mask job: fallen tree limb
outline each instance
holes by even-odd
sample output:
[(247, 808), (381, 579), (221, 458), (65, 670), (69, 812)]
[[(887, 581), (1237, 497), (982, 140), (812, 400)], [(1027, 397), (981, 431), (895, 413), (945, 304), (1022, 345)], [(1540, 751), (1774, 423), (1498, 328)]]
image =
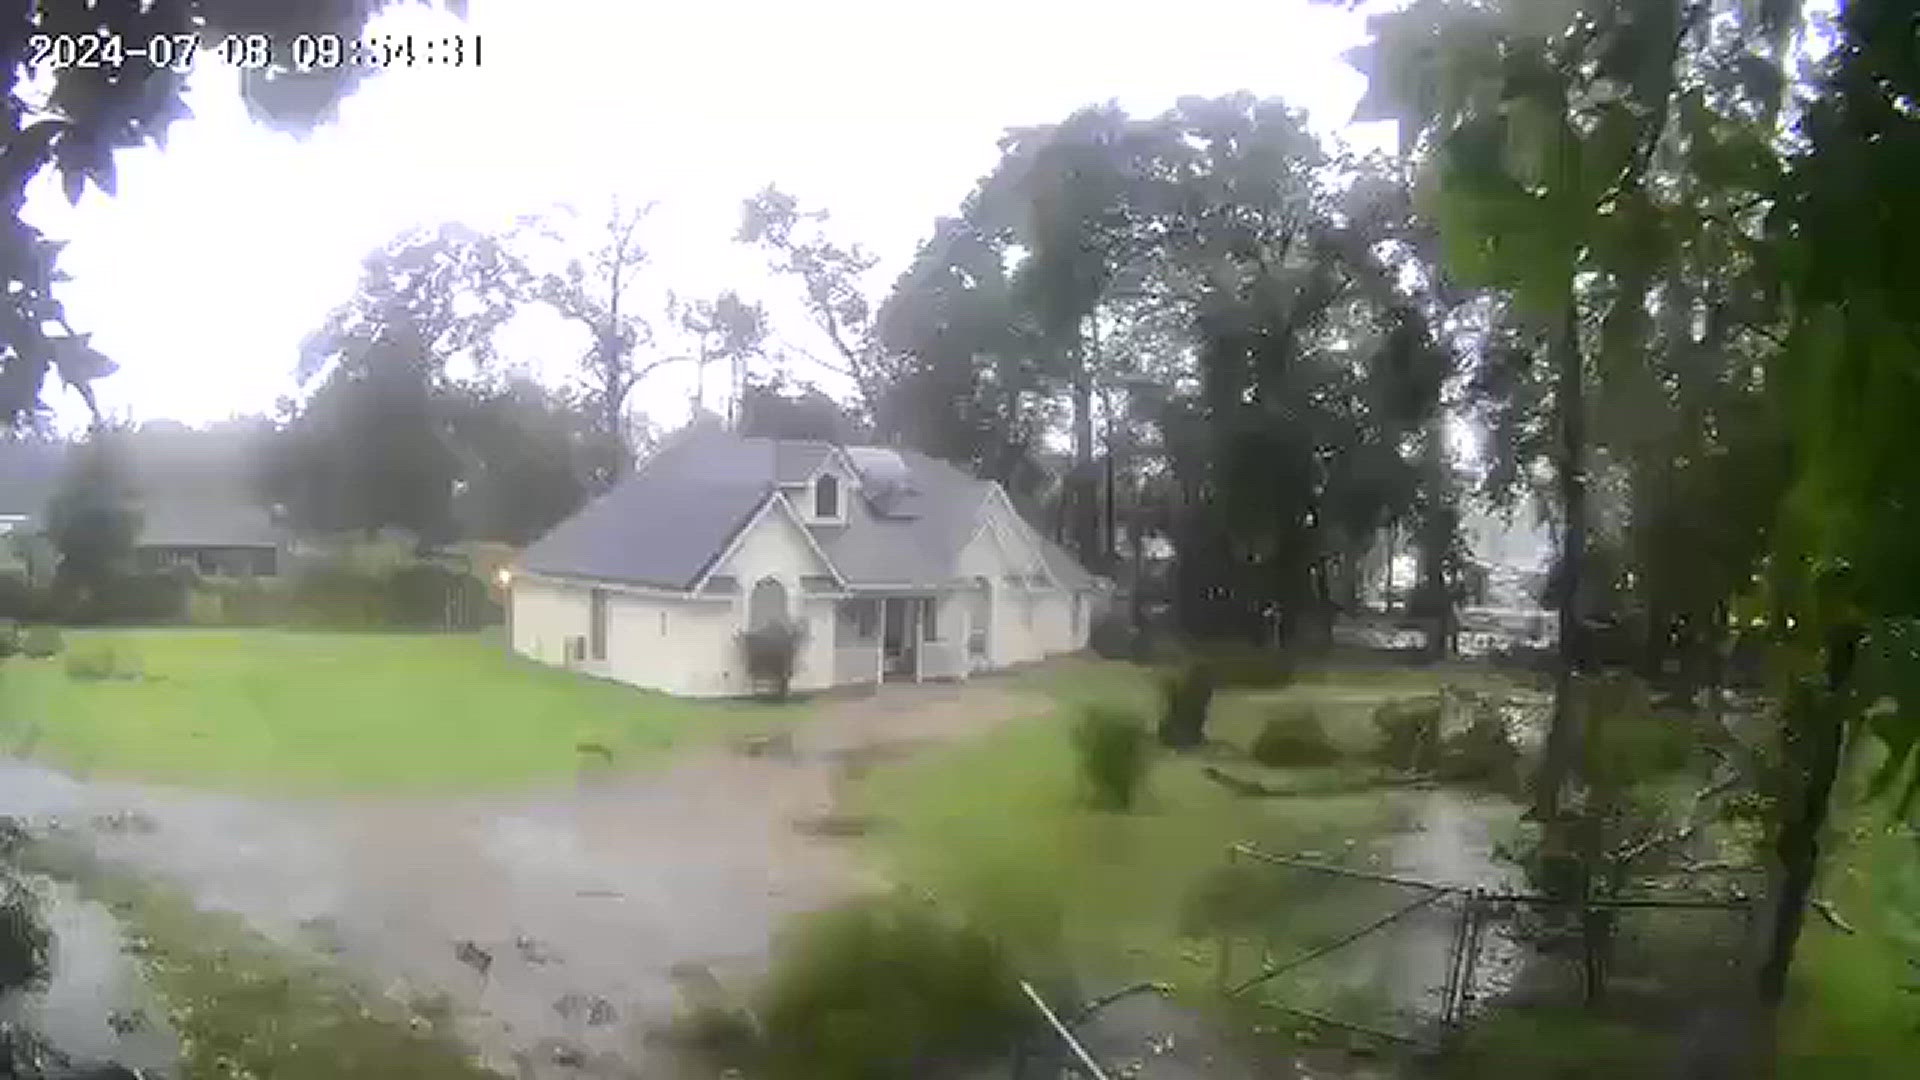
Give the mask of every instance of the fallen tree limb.
[(1236, 776), (1213, 766), (1204, 766), (1202, 772), (1207, 778), (1240, 796), (1249, 797), (1288, 797), (1345, 794), (1386, 788), (1419, 786), (1434, 783), (1434, 778), (1428, 774), (1399, 777), (1379, 777), (1315, 786), (1291, 787), (1276, 787), (1254, 780)]

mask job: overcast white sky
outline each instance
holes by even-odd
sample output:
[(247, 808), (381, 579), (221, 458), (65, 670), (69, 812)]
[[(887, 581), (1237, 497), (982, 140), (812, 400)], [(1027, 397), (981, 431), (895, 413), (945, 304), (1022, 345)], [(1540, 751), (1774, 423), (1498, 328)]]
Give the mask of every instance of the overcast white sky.
[[(484, 228), (568, 200), (589, 209), (612, 197), (659, 201), (649, 225), (652, 289), (699, 296), (732, 286), (753, 300), (781, 296), (754, 253), (732, 243), (741, 200), (770, 181), (831, 214), (838, 236), (864, 244), (883, 260), (872, 281), (876, 299), (942, 214), (950, 213), (997, 157), (996, 142), (1004, 127), (1058, 120), (1080, 105), (1112, 98), (1139, 115), (1165, 110), (1178, 96), (1248, 90), (1304, 106), (1321, 132), (1341, 130), (1364, 84), (1339, 58), (1365, 31), (1359, 16), (1298, 0), (1189, 0), (1179, 5), (987, 0), (957, 7), (865, 0), (667, 5), (626, 0), (474, 0), (466, 23), (411, 7), (383, 17), (379, 30), (482, 35), (484, 68), (391, 70), (365, 83), (334, 124), (302, 142), (248, 123), (232, 72), (204, 50), (188, 96), (197, 118), (175, 125), (168, 148), (121, 154), (119, 197), (91, 190), (71, 209), (46, 177), (28, 212), (50, 235), (72, 241), (61, 263), (74, 277), (64, 290), (70, 321), (123, 368), (99, 387), (104, 407), (142, 419), (168, 417), (194, 422), (265, 410), (288, 391), (299, 340), (352, 291), (362, 256), (404, 227), (458, 218)], [(578, 352), (578, 340), (531, 321), (505, 342), (511, 358), (544, 370), (561, 371)], [(685, 417), (688, 377), (667, 371), (638, 390), (635, 404), (663, 424)], [(806, 344), (805, 330), (782, 317), (777, 332)], [(77, 415), (69, 394), (51, 390), (64, 417)], [(1350, 133), (1374, 146), (1384, 132)]]

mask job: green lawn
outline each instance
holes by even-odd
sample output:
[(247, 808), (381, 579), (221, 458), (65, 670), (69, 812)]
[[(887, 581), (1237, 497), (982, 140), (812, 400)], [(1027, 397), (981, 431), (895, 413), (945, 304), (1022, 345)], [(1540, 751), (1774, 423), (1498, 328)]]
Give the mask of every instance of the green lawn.
[(1793, 968), (1793, 983), (1781, 1034), (1779, 1075), (1786, 1080), (1883, 1080), (1912, 1076), (1920, 1056), (1920, 993), (1907, 987), (1920, 987), (1920, 847), (1910, 828), (1894, 826), (1885, 801), (1851, 807), (1845, 816), (1851, 827), (1834, 846), (1822, 871), (1821, 895), (1829, 899), (1856, 932), (1849, 934), (1810, 914)]
[[(860, 809), (882, 823), (870, 841), (893, 879), (933, 893), (1015, 939), (1036, 964), (1063, 959), (1102, 986), (1146, 977), (1196, 988), (1214, 978), (1214, 938), (1195, 924), (1197, 895), (1224, 881), (1227, 846), (1244, 839), (1281, 851), (1320, 851), (1329, 859), (1364, 858), (1365, 845), (1395, 831), (1405, 820), (1400, 798), (1385, 792), (1274, 799), (1237, 798), (1200, 773), (1210, 763), (1281, 786), (1328, 774), (1326, 770), (1265, 769), (1222, 749), (1187, 755), (1157, 754), (1144, 803), (1132, 813), (1105, 814), (1084, 808), (1067, 731), (1079, 705), (1095, 701), (1136, 705), (1150, 725), (1157, 690), (1148, 674), (1126, 664), (1073, 660), (1011, 677), (1052, 695), (1062, 708), (1006, 727), (987, 738), (914, 758), (871, 775), (859, 791)], [(1314, 703), (1335, 739), (1358, 747), (1369, 738), (1371, 709), (1381, 701), (1435, 689), (1440, 675), (1365, 680), (1358, 677), (1310, 678), (1281, 691), (1231, 692), (1217, 696), (1208, 737), (1244, 748), (1276, 700)], [(1366, 906), (1393, 898), (1349, 893), (1343, 898)], [(1269, 875), (1273, 887), (1300, 886), (1299, 876)], [(1350, 909), (1331, 913), (1330, 926), (1356, 921)], [(1305, 937), (1328, 929), (1302, 922), (1291, 928)]]
[(583, 766), (579, 742), (599, 742), (612, 752), (617, 766), (632, 766), (673, 745), (787, 720), (804, 713), (806, 706), (692, 701), (641, 691), (524, 660), (507, 652), (498, 636), (226, 630), (73, 631), (66, 636), (68, 656), (109, 644), (143, 674), (134, 678), (79, 680), (68, 675), (64, 656), (42, 661), (14, 658), (0, 668), (0, 741), (75, 771), (250, 790), (448, 789), (502, 786), (570, 777)]

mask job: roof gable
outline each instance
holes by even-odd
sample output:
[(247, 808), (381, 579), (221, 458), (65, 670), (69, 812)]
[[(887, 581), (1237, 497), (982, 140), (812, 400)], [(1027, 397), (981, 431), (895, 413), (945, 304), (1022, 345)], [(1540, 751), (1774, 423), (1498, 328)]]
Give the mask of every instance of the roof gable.
[[(1054, 577), (1086, 576), (1064, 552), (1049, 553), (995, 485), (913, 450), (873, 447), (842, 448), (822, 442), (746, 438), (704, 426), (673, 436), (628, 478), (524, 551), (519, 565), (532, 572), (627, 582), (679, 590), (693, 589), (718, 567), (751, 525), (778, 509), (806, 538), (821, 562), (843, 583), (853, 587), (942, 587), (956, 577), (960, 554), (975, 535), (987, 507), (997, 498), (1011, 516), (1010, 532), (1034, 549)], [(803, 484), (830, 464), (844, 470), (862, 495), (845, 499), (846, 521), (807, 525), (779, 489), (784, 485)], [(893, 493), (895, 502), (870, 498), (875, 483)]]

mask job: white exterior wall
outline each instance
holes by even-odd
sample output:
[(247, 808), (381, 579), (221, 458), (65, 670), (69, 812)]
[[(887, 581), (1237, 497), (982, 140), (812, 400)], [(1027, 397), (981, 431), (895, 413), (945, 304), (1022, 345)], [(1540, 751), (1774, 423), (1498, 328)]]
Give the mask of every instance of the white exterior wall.
[(591, 640), (591, 583), (558, 581), (523, 575), (512, 581), (511, 594), (514, 651), (533, 659), (640, 687), (678, 694), (724, 693), (728, 673), (710, 659), (721, 652), (717, 644), (724, 631), (726, 644), (731, 649), (732, 603), (656, 596), (610, 582), (601, 587), (607, 595), (607, 635), (605, 660), (586, 659), (567, 665), (565, 640), (577, 636)]
[[(607, 659), (575, 663), (578, 670), (636, 686), (689, 696), (733, 696), (751, 692), (735, 638), (746, 627), (749, 599), (756, 583), (769, 576), (779, 581), (786, 592), (790, 614), (808, 630), (792, 683), (796, 690), (821, 690), (836, 684), (836, 660), (844, 667), (848, 658), (836, 655), (836, 599), (804, 594), (802, 578), (831, 574), (787, 509), (775, 503), (759, 516), (713, 571), (736, 579), (739, 592), (725, 596), (679, 597), (608, 584)], [(989, 582), (991, 610), (986, 667), (1001, 668), (1084, 648), (1093, 610), (1093, 596), (1083, 596), (1084, 619), (1075, 632), (1072, 592), (1008, 585), (1007, 575), (1044, 573), (1044, 563), (1003, 505), (989, 500), (984, 525), (959, 555), (956, 579), (965, 584), (979, 577)], [(590, 637), (591, 584), (523, 575), (513, 580), (510, 600), (513, 650), (554, 666), (566, 666), (565, 641), (573, 636)], [(919, 643), (922, 678), (962, 677), (968, 670), (972, 608), (970, 590), (963, 584), (938, 597), (939, 641)], [(918, 640), (924, 626), (916, 618), (912, 631)]]
[(588, 594), (585, 590), (539, 579), (522, 576), (512, 580), (510, 596), (512, 647), (515, 652), (533, 659), (558, 666), (565, 664), (565, 641), (568, 637), (587, 634), (589, 614)]
[(733, 635), (746, 628), (747, 604), (755, 584), (768, 576), (780, 581), (787, 594), (789, 616), (802, 622), (808, 631), (791, 685), (797, 690), (822, 689), (833, 685), (834, 649), (833, 606), (831, 600), (803, 596), (801, 577), (830, 574), (830, 569), (813, 550), (806, 532), (779, 505), (772, 505), (752, 526), (714, 572), (736, 578), (740, 590), (733, 606), (732, 622), (726, 633), (725, 662), (730, 689), (715, 689), (708, 693), (744, 693), (748, 690)]

